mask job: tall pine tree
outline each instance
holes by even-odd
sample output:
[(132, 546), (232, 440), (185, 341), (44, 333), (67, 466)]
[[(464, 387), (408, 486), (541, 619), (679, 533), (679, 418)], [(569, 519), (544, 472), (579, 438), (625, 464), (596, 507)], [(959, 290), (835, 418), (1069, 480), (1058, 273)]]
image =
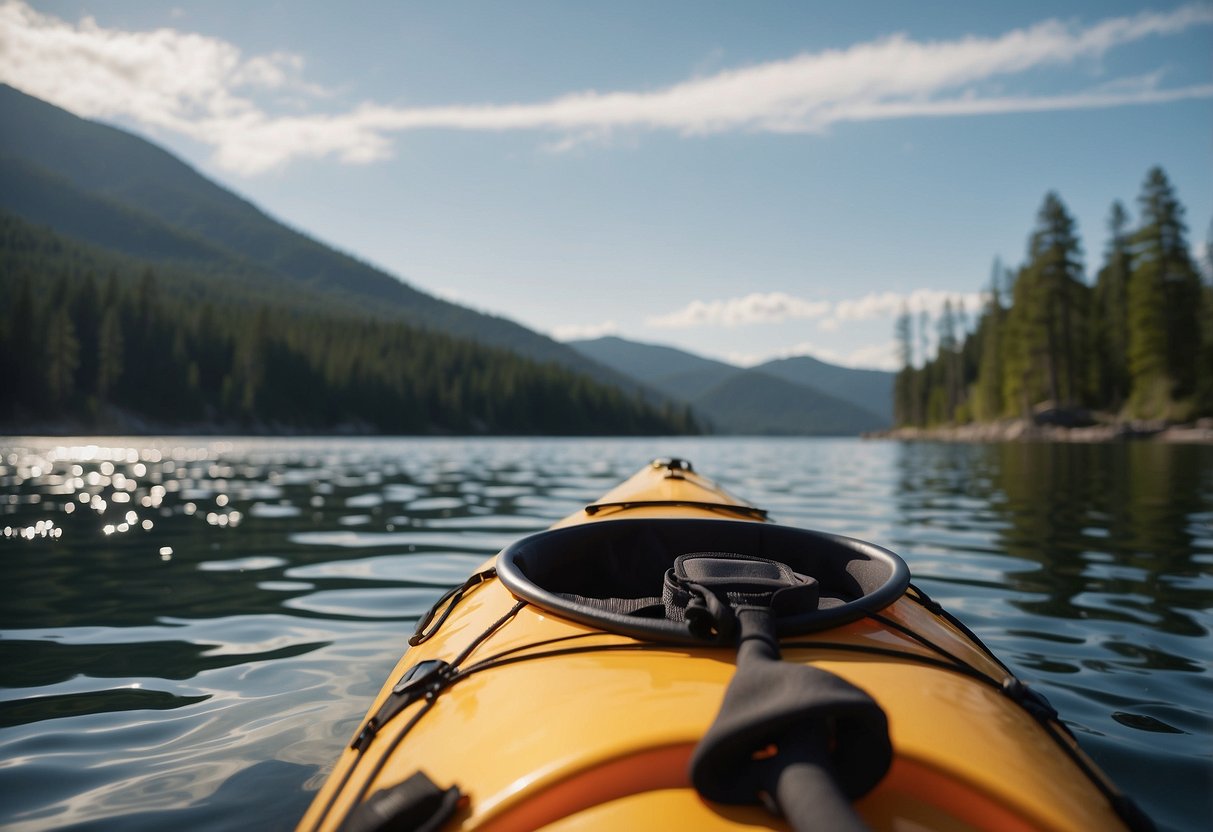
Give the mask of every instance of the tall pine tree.
[(1128, 289), (1129, 369), (1132, 381), (1130, 411), (1136, 415), (1163, 415), (1174, 418), (1185, 415), (1177, 403), (1195, 394), (1201, 349), (1201, 283), (1190, 256), (1183, 219), (1184, 210), (1162, 168), (1156, 167), (1148, 172), (1140, 197), (1141, 224), (1133, 239), (1132, 251), (1133, 263)]
[(913, 420), (914, 412), (913, 330), (912, 316), (904, 303), (896, 322), (896, 338), (901, 368), (895, 379), (894, 388), (894, 420), (896, 424), (907, 424)]
[(1086, 316), (1088, 287), (1084, 284), (1080, 243), (1074, 221), (1057, 195), (1050, 191), (1038, 213), (1036, 227), (1030, 239), (1028, 261), (1016, 283), (1008, 330), (1010, 355), (1005, 372), (1014, 374), (1004, 385), (1007, 400), (1018, 401), (1025, 409), (1045, 399), (1061, 405), (1076, 405), (1084, 397), (1083, 366), (1087, 354), (1082, 345), (1087, 324)]
[(1129, 229), (1129, 215), (1121, 203), (1117, 200), (1112, 206), (1108, 222), (1109, 240), (1103, 265), (1098, 274), (1093, 294), (1094, 312), (1092, 339), (1095, 389), (1099, 391), (1103, 405), (1119, 409), (1127, 397), (1130, 387), (1130, 378), (1128, 362), (1129, 346), (1129, 300), (1128, 289), (1132, 266), (1131, 243)]
[(1004, 335), (1006, 311), (1003, 305), (1004, 270), (1001, 261), (996, 259), (993, 266), (988, 297), (975, 335), (977, 339), (979, 352), (977, 381), (974, 390), (972, 412), (977, 421), (989, 421), (999, 418), (1003, 413), (1003, 365)]

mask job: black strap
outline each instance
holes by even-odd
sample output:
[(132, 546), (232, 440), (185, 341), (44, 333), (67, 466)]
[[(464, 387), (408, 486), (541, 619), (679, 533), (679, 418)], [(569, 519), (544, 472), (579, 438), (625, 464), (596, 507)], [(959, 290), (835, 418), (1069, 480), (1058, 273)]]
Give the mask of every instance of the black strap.
[(686, 622), (691, 633), (699, 639), (732, 644), (737, 633), (735, 609), (752, 606), (770, 608), (775, 611), (802, 612), (816, 608), (820, 599), (817, 579), (796, 573), (787, 564), (777, 561), (729, 552), (708, 551), (684, 554), (676, 558), (673, 565), (664, 575), (662, 600), (667, 620)]
[[(428, 640), (438, 631), (467, 591), (475, 586), (496, 576), (496, 568), (490, 568), (484, 571), (474, 574), (463, 583), (447, 591), (427, 612), (417, 624), (414, 634), (408, 640), (409, 646), (416, 646)], [(438, 620), (427, 632), (427, 628), (433, 620), (438, 609), (449, 599), (449, 603)]]
[(526, 605), (526, 601), (518, 601), (504, 615), (482, 632), (451, 662), (433, 659), (420, 662), (407, 670), (377, 713), (365, 722), (351, 744), (350, 748), (363, 752), (384, 725), (410, 705), (421, 699), (431, 701), (457, 678), (462, 663), (486, 640), (509, 621)]
[(638, 617), (665, 617), (665, 607), (661, 597), (611, 598), (596, 598), (569, 592), (557, 592), (556, 595), (581, 606), (591, 607), (613, 613)]
[(752, 506), (721, 503), (683, 500), (638, 500), (632, 501), (596, 503), (586, 506), (584, 510), (586, 514), (592, 516), (605, 509), (626, 510), (624, 509), (655, 507), (692, 507), (724, 512), (760, 520), (766, 520), (769, 514), (766, 510)]
[(449, 684), (455, 669), (444, 660), (425, 660), (411, 667), (407, 670), (375, 715), (368, 719), (349, 747), (362, 753), (374, 738), (380, 728), (410, 705), (422, 698), (432, 698)]
[(338, 829), (343, 832), (436, 832), (456, 811), (462, 796), (458, 787), (454, 785), (444, 790), (437, 786), (424, 772), (418, 771), (402, 783), (378, 791), (356, 807)]
[[(680, 611), (692, 634), (701, 639), (726, 643), (732, 642), (736, 631), (736, 616), (731, 606), (720, 599), (718, 595), (698, 584), (686, 583), (687, 601), (685, 608)], [(672, 616), (671, 610), (678, 609), (667, 604), (667, 615)]]
[(690, 777), (697, 791), (706, 799), (729, 804), (765, 804), (785, 817), (794, 830), (825, 829), (850, 831), (867, 829), (849, 802), (870, 791), (885, 775), (893, 759), (885, 713), (868, 694), (838, 676), (818, 668), (781, 662), (770, 609), (744, 606), (736, 611), (741, 633), (736, 672), (729, 685), (717, 717), (691, 756)]

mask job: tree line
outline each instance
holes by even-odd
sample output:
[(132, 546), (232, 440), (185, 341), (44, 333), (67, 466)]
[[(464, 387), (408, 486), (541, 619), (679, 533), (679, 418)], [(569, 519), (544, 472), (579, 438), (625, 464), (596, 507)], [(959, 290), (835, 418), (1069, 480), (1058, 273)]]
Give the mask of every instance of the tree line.
[(660, 434), (698, 432), (694, 417), (686, 406), (656, 405), (553, 364), (537, 363), (508, 352), (396, 322), (322, 311), (286, 301), (277, 305), (227, 292), (220, 295), (158, 276), (151, 267), (128, 260), (112, 260), (107, 273), (99, 276), (94, 259), (52, 233), (4, 216), (0, 220), (0, 374), (4, 380), (0, 422), (11, 427), (63, 423), (83, 429), (120, 425), (162, 431), (181, 429), (266, 432), (347, 431), (387, 434), (527, 434), (531, 435)]
[[(1116, 419), (1160, 419), (1180, 422), (1213, 413), (1213, 288), (1203, 281), (1189, 249), (1183, 207), (1162, 168), (1149, 170), (1138, 199), (1139, 221), (1132, 229), (1129, 213), (1118, 200), (1111, 207), (1108, 222), (1109, 239), (1093, 285), (1086, 280), (1081, 241), (1073, 218), (1056, 192), (1046, 194), (1030, 236), (1026, 262), (1013, 271), (996, 262), (984, 303), (971, 326), (964, 308), (947, 302), (934, 322), (925, 311), (916, 317), (904, 308), (895, 325), (902, 366), (894, 386), (895, 422), (901, 426), (927, 426), (1030, 416), (1041, 409), (1100, 412)], [(933, 324), (938, 337), (934, 357), (927, 357), (928, 330)]]

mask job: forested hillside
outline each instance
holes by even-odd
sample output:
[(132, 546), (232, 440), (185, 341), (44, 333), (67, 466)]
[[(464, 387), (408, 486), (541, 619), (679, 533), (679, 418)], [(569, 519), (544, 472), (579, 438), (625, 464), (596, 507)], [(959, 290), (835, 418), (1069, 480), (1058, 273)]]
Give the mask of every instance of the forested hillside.
[(636, 386), (560, 343), (509, 320), (444, 301), (277, 221), (253, 204), (213, 182), (170, 153), (136, 135), (80, 117), (0, 83), (0, 208), (80, 242), (150, 261), (159, 274), (180, 269), (233, 280), (290, 298), (304, 297), (360, 314), (404, 323), (517, 353), (540, 362), (553, 362), (615, 386)]
[(903, 312), (896, 327), (904, 366), (895, 382), (895, 419), (901, 426), (927, 426), (1024, 416), (1050, 409), (1062, 419), (1083, 420), (1085, 410), (1100, 413), (1105, 419), (1182, 421), (1213, 414), (1213, 288), (1203, 281), (1191, 253), (1182, 205), (1165, 173), (1158, 167), (1149, 171), (1138, 198), (1139, 218), (1135, 229), (1122, 203), (1113, 203), (1108, 222), (1108, 241), (1093, 285), (1085, 279), (1083, 249), (1074, 221), (1058, 194), (1048, 193), (1038, 213), (1025, 264), (1013, 272), (996, 265), (986, 304), (970, 332), (962, 311), (947, 306), (937, 321), (938, 347), (933, 358), (922, 362), (929, 318)]
[(84, 246), (0, 212), (0, 378), (5, 379), (0, 405), (0, 426), (62, 425), (70, 429), (280, 431), (301, 432), (536, 434), (656, 434), (695, 431), (694, 422), (686, 408), (656, 408), (635, 397), (561, 367), (396, 322), (325, 309), (321, 303), (279, 302), (229, 281), (179, 271), (166, 281), (148, 263)]

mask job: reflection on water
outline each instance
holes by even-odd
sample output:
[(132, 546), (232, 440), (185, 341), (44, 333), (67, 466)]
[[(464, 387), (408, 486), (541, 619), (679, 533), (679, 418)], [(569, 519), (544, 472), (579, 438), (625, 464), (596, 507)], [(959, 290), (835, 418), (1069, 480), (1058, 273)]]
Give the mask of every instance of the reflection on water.
[(981, 633), (990, 646), (1047, 695), (1107, 772), (1137, 796), (1161, 826), (1200, 830), (1213, 820), (1213, 686), (1209, 635), (1213, 598), (1213, 449), (1141, 443), (1116, 445), (1030, 444), (954, 446), (904, 445), (898, 464), (896, 547), (916, 555), (911, 561), (920, 583)]
[(681, 455), (785, 522), (869, 539), (904, 554), (920, 584), (970, 624), (1004, 659), (1050, 697), (1089, 751), (1167, 829), (1199, 829), (1212, 818), (1210, 630), (1213, 604), (1213, 448), (1157, 445), (906, 445), (838, 440), (209, 440), (9, 440), (0, 450), (0, 552), (5, 564), (0, 620), (0, 821), (19, 828), (162, 827), (291, 829), (410, 634), (414, 621), (441, 593), (502, 547), (593, 500), (653, 456)]

